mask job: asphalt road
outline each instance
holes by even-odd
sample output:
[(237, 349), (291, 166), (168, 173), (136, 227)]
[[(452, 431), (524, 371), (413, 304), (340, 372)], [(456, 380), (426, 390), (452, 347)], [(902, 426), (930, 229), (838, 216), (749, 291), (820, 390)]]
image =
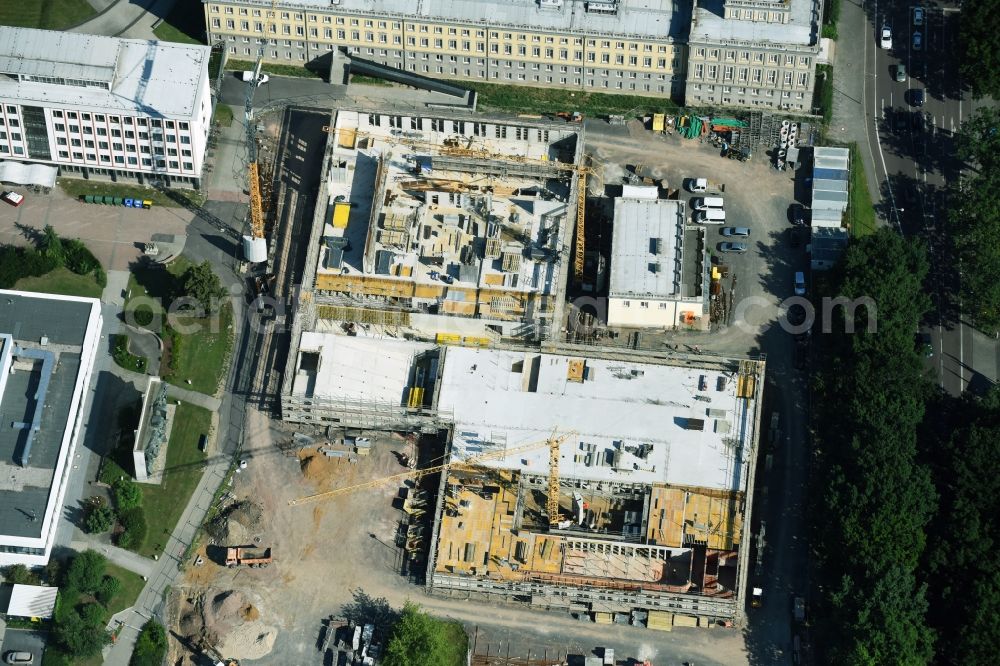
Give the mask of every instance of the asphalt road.
[(7, 652), (28, 652), (34, 655), (35, 659), (35, 663), (40, 663), (45, 647), (45, 636), (43, 633), (24, 629), (7, 629), (4, 635), (0, 652), (6, 658)]
[[(925, 4), (923, 25), (914, 25), (914, 4), (877, 2), (868, 16), (869, 33), (863, 37), (867, 65), (865, 86), (870, 144), (880, 185), (880, 213), (905, 235), (925, 239), (931, 254), (934, 310), (922, 330), (932, 336), (933, 355), (927, 359), (928, 368), (934, 372), (941, 387), (955, 395), (967, 389), (980, 390), (998, 379), (998, 347), (994, 338), (970, 326), (959, 299), (960, 269), (944, 252), (946, 229), (942, 220), (945, 187), (961, 178), (963, 164), (954, 157), (955, 134), (978, 102), (968, 100), (962, 91), (957, 59), (959, 8), (950, 4)], [(892, 49), (882, 49), (879, 44), (879, 30), (884, 24), (892, 29)], [(919, 107), (913, 103), (915, 90), (925, 90), (925, 103)], [(896, 80), (899, 67), (905, 67), (905, 81)], [(917, 32), (921, 43), (918, 48), (914, 42)]]

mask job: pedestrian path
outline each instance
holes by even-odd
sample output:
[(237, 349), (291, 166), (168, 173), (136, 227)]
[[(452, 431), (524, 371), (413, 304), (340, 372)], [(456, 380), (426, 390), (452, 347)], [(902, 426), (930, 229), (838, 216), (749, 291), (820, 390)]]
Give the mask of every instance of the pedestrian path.
[(156, 561), (139, 555), (135, 553), (84, 535), (83, 540), (75, 540), (71, 542), (70, 546), (74, 551), (81, 552), (89, 549), (98, 552), (103, 555), (112, 563), (147, 578), (151, 575)]

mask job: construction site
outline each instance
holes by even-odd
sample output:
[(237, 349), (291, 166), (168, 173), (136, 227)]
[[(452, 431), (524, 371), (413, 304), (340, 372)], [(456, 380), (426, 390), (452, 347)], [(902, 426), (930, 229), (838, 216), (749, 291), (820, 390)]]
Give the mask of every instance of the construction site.
[(311, 286), (313, 308), (304, 330), (320, 330), (342, 324), (388, 324), (419, 337), (451, 336), (458, 340), (541, 339), (562, 311), (575, 226), (581, 222), (585, 175), (578, 169), (584, 149), (581, 126), (543, 121), (501, 121), (443, 113), (424, 117), (340, 110), (332, 118), (303, 284)]
[(345, 428), (437, 433), (443, 455), (414, 470), (305, 497), (296, 503), (320, 502), (366, 488), (403, 483), (440, 474), (439, 486), (410, 497), (410, 516), (433, 513), (430, 532), (407, 533), (410, 550), (428, 549), (415, 558), (427, 562), (426, 585), (430, 593), (487, 601), (521, 602), (537, 608), (565, 611), (597, 621), (669, 628), (676, 623), (731, 623), (741, 618), (747, 568), (748, 516), (758, 435), (764, 361), (717, 358), (679, 361), (592, 350), (586, 354), (494, 347), (490, 349), (314, 332), (303, 335), (300, 355), (311, 357), (294, 378), (296, 386), (309, 385), (326, 400), (312, 422), (332, 434)]

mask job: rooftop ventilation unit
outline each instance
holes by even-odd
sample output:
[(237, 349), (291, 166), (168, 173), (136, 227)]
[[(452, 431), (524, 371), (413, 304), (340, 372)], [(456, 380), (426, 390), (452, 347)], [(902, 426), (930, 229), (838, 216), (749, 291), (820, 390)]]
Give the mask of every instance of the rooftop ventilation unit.
[(541, 9), (553, 9), (557, 10), (562, 8), (563, 4), (563, 0), (538, 0), (538, 4)]
[(610, 15), (617, 14), (618, 6), (618, 0), (589, 0), (585, 5), (586, 12)]

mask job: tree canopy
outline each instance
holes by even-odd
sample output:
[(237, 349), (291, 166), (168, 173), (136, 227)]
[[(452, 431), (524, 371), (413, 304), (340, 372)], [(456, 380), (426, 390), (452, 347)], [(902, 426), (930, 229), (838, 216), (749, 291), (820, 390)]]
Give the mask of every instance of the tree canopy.
[(1000, 97), (1000, 34), (996, 29), (996, 17), (1000, 9), (1000, 0), (978, 0), (974, 2), (964, 3), (960, 14), (959, 39), (959, 68), (963, 81), (969, 85), (975, 97)]
[[(384, 666), (425, 666), (429, 664), (448, 666), (464, 664), (465, 641), (460, 645), (455, 642), (454, 624), (436, 619), (421, 610), (418, 605), (407, 602), (398, 620), (393, 627), (383, 662)], [(459, 633), (464, 637), (464, 631)]]
[(165, 658), (168, 647), (166, 633), (163, 626), (151, 619), (144, 624), (137, 639), (130, 662), (130, 666), (160, 666)]
[(870, 331), (866, 319), (873, 314), (859, 308), (854, 333), (847, 333), (841, 322), (833, 324), (832, 333), (818, 342), (824, 353), (817, 383), (818, 452), (815, 476), (818, 486), (812, 506), (821, 576), (830, 595), (820, 603), (829, 616), (828, 655), (841, 664), (927, 663), (932, 655), (933, 636), (924, 619), (927, 606), (924, 586), (917, 580), (916, 571), (925, 543), (924, 529), (934, 508), (935, 495), (927, 468), (919, 463), (917, 435), (928, 390), (913, 337), (929, 304), (922, 285), (929, 269), (923, 247), (885, 228), (850, 245), (827, 296), (870, 297), (878, 327)]
[(77, 591), (87, 593), (93, 593), (97, 591), (103, 579), (107, 562), (103, 555), (93, 550), (87, 550), (76, 555), (69, 566), (66, 575), (66, 585)]
[(219, 278), (213, 270), (210, 263), (206, 260), (199, 264), (191, 266), (184, 274), (182, 279), (183, 291), (185, 295), (198, 301), (207, 313), (211, 313), (217, 311), (226, 295), (226, 291), (223, 287)]

